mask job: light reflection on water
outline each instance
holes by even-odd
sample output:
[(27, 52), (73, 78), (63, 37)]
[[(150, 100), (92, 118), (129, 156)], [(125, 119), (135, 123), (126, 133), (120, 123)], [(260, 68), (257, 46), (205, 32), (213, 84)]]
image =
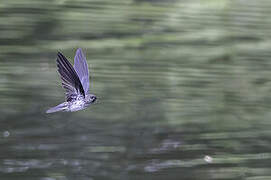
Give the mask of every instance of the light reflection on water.
[[(0, 179), (43, 180), (82, 179), (207, 179), (270, 179), (271, 126), (269, 110), (271, 106), (270, 92), (271, 62), (270, 40), (269, 1), (218, 1), (187, 1), (183, 0), (167, 1), (97, 1), (37, 1), (22, 0), (18, 1), (4, 1), (0, 6), (0, 135)], [(92, 77), (91, 92), (98, 96), (98, 101), (85, 110), (73, 113), (44, 114), (48, 107), (63, 101), (64, 95), (56, 69), (56, 51), (62, 51), (71, 62), (77, 47), (83, 48), (86, 53)]]

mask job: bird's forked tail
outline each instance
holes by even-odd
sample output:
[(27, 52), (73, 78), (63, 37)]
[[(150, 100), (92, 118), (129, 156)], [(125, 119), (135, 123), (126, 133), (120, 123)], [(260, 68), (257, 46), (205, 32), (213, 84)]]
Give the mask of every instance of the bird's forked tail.
[(46, 113), (52, 113), (60, 111), (67, 111), (68, 109), (68, 104), (69, 103), (65, 102), (63, 103), (62, 103), (58, 105), (47, 110)]

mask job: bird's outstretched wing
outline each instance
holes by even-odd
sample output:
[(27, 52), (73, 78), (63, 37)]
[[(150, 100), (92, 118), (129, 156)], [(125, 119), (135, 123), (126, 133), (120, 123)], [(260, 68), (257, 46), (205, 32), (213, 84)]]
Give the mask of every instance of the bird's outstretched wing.
[(57, 65), (59, 74), (61, 75), (62, 83), (63, 88), (66, 90), (66, 97), (67, 101), (70, 101), (77, 97), (79, 95), (81, 95), (85, 97), (85, 93), (83, 87), (79, 78), (76, 72), (73, 67), (65, 57), (64, 55), (59, 52), (58, 51), (57, 58)]
[(74, 68), (80, 80), (84, 90), (85, 94), (85, 95), (89, 93), (89, 76), (88, 65), (86, 61), (86, 58), (81, 48), (78, 48), (76, 52), (76, 54), (74, 58)]

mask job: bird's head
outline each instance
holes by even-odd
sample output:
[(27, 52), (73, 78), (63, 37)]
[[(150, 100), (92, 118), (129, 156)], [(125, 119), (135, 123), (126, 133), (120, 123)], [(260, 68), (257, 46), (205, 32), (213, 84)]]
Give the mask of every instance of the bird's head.
[(96, 101), (97, 97), (96, 96), (92, 94), (88, 94), (86, 97), (86, 103), (89, 104), (94, 103)]

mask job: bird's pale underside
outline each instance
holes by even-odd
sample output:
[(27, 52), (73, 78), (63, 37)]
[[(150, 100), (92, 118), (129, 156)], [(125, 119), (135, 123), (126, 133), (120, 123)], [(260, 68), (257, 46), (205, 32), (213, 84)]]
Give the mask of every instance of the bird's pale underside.
[(74, 65), (73, 67), (70, 63), (62, 53), (58, 52), (57, 57), (57, 63), (58, 71), (61, 77), (62, 81), (62, 85), (66, 92), (66, 102), (60, 104), (47, 110), (46, 113), (51, 113), (61, 111), (71, 111), (71, 112), (80, 110), (84, 109), (90, 105), (90, 104), (94, 103), (96, 99), (95, 95), (89, 93), (89, 75), (88, 66), (86, 60), (86, 58), (81, 49), (80, 47), (78, 50), (77, 48), (76, 54), (74, 58)]

